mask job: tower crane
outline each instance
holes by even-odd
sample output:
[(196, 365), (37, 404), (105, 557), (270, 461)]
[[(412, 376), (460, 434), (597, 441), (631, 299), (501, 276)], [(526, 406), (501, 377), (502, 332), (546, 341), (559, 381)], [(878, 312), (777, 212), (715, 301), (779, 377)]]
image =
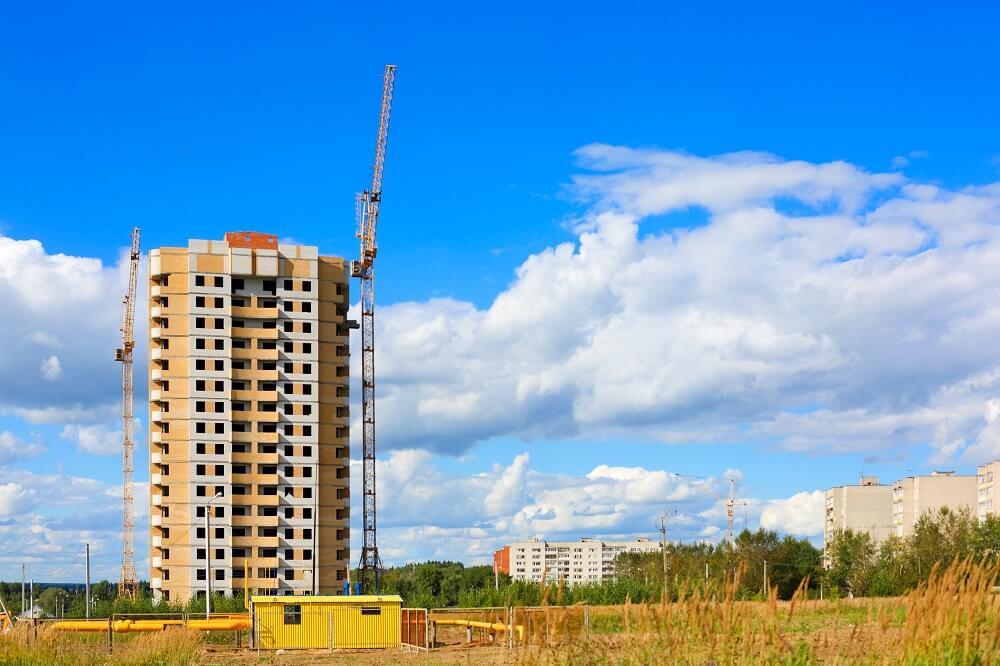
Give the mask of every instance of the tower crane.
[(377, 253), (376, 234), (382, 191), (382, 181), (396, 66), (389, 64), (385, 68), (380, 116), (371, 187), (359, 195), (356, 201), (357, 236), (360, 241), (360, 259), (351, 262), (351, 275), (361, 279), (362, 386), (363, 506), (363, 540), (357, 580), (363, 589), (368, 588), (378, 592), (382, 567), (377, 545), (376, 530), (375, 420), (374, 273), (374, 261)]
[(134, 556), (134, 531), (133, 464), (134, 444), (133, 435), (133, 351), (135, 346), (134, 333), (134, 319), (138, 265), (140, 253), (140, 228), (133, 228), (131, 234), (129, 278), (127, 294), (123, 300), (122, 346), (116, 350), (115, 359), (122, 364), (122, 421), (123, 443), (123, 550), (122, 565), (118, 591), (120, 597), (136, 598), (138, 592)]

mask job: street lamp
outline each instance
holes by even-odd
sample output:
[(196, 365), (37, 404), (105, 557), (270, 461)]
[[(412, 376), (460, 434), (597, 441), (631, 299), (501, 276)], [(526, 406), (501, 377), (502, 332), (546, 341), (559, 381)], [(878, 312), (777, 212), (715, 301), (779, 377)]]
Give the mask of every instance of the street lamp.
[(210, 515), (212, 502), (222, 497), (224, 495), (220, 492), (214, 495), (205, 505), (205, 524), (206, 546), (206, 619), (209, 619), (211, 611), (211, 593), (212, 570), (211, 563), (212, 555), (211, 548)]

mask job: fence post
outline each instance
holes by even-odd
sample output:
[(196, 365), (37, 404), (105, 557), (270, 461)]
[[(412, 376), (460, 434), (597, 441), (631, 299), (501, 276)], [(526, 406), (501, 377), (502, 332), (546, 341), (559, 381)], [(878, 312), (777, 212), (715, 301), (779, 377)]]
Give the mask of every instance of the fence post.
[(513, 650), (513, 607), (508, 607), (508, 650), (511, 651)]
[(334, 641), (333, 626), (333, 612), (331, 609), (328, 614), (329, 634), (329, 653), (333, 654)]
[(585, 636), (589, 641), (590, 631), (590, 620), (589, 605), (585, 605), (583, 609), (584, 617), (584, 630)]
[(108, 648), (109, 654), (113, 654), (113, 615), (108, 617)]

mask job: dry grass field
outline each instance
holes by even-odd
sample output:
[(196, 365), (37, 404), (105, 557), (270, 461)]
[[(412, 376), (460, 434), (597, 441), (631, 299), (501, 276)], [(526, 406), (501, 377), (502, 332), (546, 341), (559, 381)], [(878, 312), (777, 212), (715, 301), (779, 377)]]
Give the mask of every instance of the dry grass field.
[(109, 655), (103, 637), (90, 637), (42, 631), (35, 636), (25, 626), (0, 639), (0, 664), (78, 666), (122, 664), (175, 665), (202, 664), (393, 664), (512, 664), (524, 666), (586, 664), (918, 664), (974, 665), (1000, 663), (1000, 597), (992, 589), (1000, 569), (995, 565), (956, 564), (904, 598), (805, 602), (800, 595), (788, 602), (737, 602), (729, 590), (714, 598), (695, 589), (675, 603), (590, 608), (590, 631), (585, 634), (579, 621), (580, 609), (551, 608), (524, 644), (511, 652), (492, 644), (452, 645), (421, 654), (392, 651), (329, 653), (315, 652), (256, 653), (235, 651), (192, 632), (176, 631), (134, 637), (116, 642), (114, 653)]

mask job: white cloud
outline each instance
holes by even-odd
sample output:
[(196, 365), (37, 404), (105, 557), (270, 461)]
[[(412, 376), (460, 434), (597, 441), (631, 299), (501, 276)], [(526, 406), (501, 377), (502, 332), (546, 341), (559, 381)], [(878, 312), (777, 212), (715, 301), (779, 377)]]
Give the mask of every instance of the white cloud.
[(45, 450), (44, 445), (36, 441), (26, 442), (17, 437), (9, 431), (0, 431), (0, 466), (9, 464), (18, 459), (33, 457), (42, 454)]
[[(44, 580), (83, 580), (83, 543), (90, 543), (94, 579), (117, 579), (121, 559), (121, 490), (119, 484), (107, 484), (95, 479), (64, 474), (39, 474), (0, 467), (0, 557), (0, 578), (11, 579), (20, 574), (20, 565), (26, 562), (29, 578)], [(137, 525), (135, 550), (137, 571), (142, 578), (148, 576), (148, 535), (147, 511), (148, 484), (138, 482), (135, 487)]]
[(34, 501), (35, 497), (35, 493), (16, 483), (9, 482), (0, 485), (0, 519), (8, 518), (16, 515), (22, 511)]
[[(469, 562), (485, 562), (495, 549), (514, 540), (531, 538), (554, 539), (656, 537), (655, 519), (665, 511), (676, 512), (671, 519), (671, 539), (716, 541), (725, 535), (726, 515), (723, 498), (728, 491), (727, 478), (741, 478), (740, 470), (728, 470), (716, 478), (698, 479), (646, 468), (599, 465), (584, 475), (543, 473), (532, 469), (528, 453), (517, 454), (509, 465), (495, 465), (491, 471), (469, 476), (445, 474), (426, 451), (394, 450), (379, 461), (378, 480), (380, 547), (382, 557), (392, 563), (438, 558), (459, 559)], [(801, 493), (785, 500), (748, 500), (736, 529), (756, 527), (758, 520), (770, 529), (799, 536), (814, 536), (823, 530), (815, 531), (815, 497), (821, 493)], [(361, 505), (354, 503), (352, 524), (360, 525)], [(360, 484), (360, 463), (355, 462), (351, 482)], [(360, 488), (353, 487), (352, 496), (360, 496)]]
[(75, 425), (66, 425), (61, 434), (63, 438), (74, 442), (81, 451), (97, 455), (116, 455), (122, 452), (122, 431), (112, 429), (103, 424), (96, 424), (87, 426)]
[(825, 493), (821, 491), (799, 492), (788, 499), (764, 501), (760, 516), (759, 525), (766, 529), (775, 530), (798, 537), (813, 537), (824, 534)]
[[(31, 413), (78, 408), (85, 410), (115, 403), (120, 389), (120, 370), (113, 360), (113, 351), (119, 345), (121, 305), (127, 282), (127, 260), (108, 266), (93, 258), (48, 253), (39, 241), (14, 239), (0, 235), (0, 341), (0, 378), (0, 413), (27, 412)], [(143, 340), (145, 333), (145, 290), (140, 288), (137, 309), (137, 339)], [(136, 365), (136, 387), (144, 387), (145, 365)]]
[(53, 381), (59, 378), (62, 374), (61, 362), (57, 356), (51, 355), (41, 361), (40, 368), (41, 374), (43, 378), (49, 381)]
[(572, 190), (589, 208), (573, 226), (574, 240), (532, 254), (518, 267), (513, 281), (485, 308), (448, 298), (381, 307), (379, 321), (380, 443), (385, 448), (422, 448), (457, 453), (494, 436), (599, 438), (613, 435), (669, 442), (731, 440), (773, 442), (798, 451), (894, 451), (928, 442), (944, 458), (959, 456), (979, 435), (983, 405), (1000, 395), (1000, 307), (994, 298), (1000, 287), (1000, 184), (954, 190), (912, 182), (898, 173), (876, 174), (844, 162), (814, 164), (750, 152), (704, 158), (673, 152), (594, 145), (578, 151), (582, 164), (594, 172), (575, 178)]

